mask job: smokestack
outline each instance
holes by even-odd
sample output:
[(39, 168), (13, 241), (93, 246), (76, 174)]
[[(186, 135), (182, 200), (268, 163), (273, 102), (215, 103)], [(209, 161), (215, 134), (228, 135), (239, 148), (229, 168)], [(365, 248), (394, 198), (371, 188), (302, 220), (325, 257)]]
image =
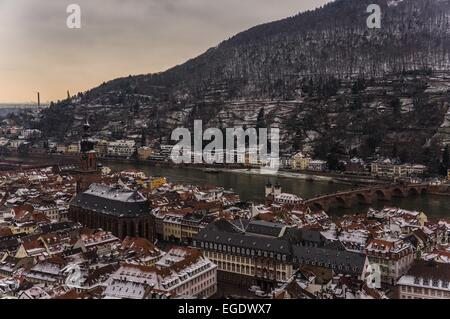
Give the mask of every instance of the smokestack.
[(39, 106), (40, 108), (40, 92), (37, 92), (38, 108)]

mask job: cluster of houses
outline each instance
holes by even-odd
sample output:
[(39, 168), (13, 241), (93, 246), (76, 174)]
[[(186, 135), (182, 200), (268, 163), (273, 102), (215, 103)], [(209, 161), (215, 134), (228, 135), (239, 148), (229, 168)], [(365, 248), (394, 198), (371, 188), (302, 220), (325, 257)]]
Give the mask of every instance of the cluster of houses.
[[(363, 174), (370, 175), (373, 177), (391, 179), (421, 177), (427, 172), (427, 167), (420, 164), (415, 164), (401, 163), (398, 159), (380, 158), (368, 163), (367, 163), (362, 159), (355, 157), (341, 163), (343, 168), (347, 173), (356, 174)], [(284, 168), (291, 168), (292, 170), (299, 171), (324, 172), (328, 170), (328, 165), (326, 161), (314, 159), (310, 155), (300, 152), (290, 157), (292, 158), (283, 160)]]
[(139, 299), (227, 297), (220, 288), (220, 284), (234, 285), (244, 296), (250, 294), (249, 287), (257, 287), (259, 297), (282, 299), (298, 298), (319, 299), (450, 298), (448, 275), (450, 270), (449, 220), (430, 221), (424, 213), (393, 208), (369, 209), (366, 214), (329, 217), (324, 211), (313, 211), (303, 206), (303, 200), (295, 195), (283, 193), (280, 185), (265, 185), (266, 203), (260, 204), (241, 201), (238, 195), (221, 187), (174, 184), (161, 177), (148, 177), (142, 172), (134, 170), (100, 174), (96, 182), (85, 189), (78, 188), (79, 176), (63, 167), (54, 167), (5, 172), (0, 175), (0, 298), (53, 299)]
[[(387, 298), (423, 298), (422, 291), (414, 296), (411, 292), (412, 287), (401, 287), (418, 266), (426, 262), (438, 285), (434, 287), (441, 292), (431, 292), (431, 283), (428, 298), (438, 297), (450, 298), (446, 273), (450, 268), (449, 257), (449, 225), (446, 221), (430, 222), (425, 214), (393, 208), (386, 208), (380, 211), (370, 209), (367, 214), (347, 216), (332, 219), (323, 212), (314, 212), (296, 209), (296, 205), (280, 205), (275, 203), (271, 206), (259, 207), (252, 219), (230, 219), (222, 218), (210, 224), (198, 234), (193, 244), (218, 265), (219, 279), (258, 287), (267, 293), (267, 298), (305, 298), (309, 299), (328, 298), (382, 299)], [(410, 294), (406, 297), (401, 293), (405, 288)]]
[(0, 125), (0, 151), (5, 152), (18, 152), (26, 150), (30, 152), (39, 152), (41, 149), (44, 153), (45, 143), (41, 139), (42, 133), (40, 130), (34, 129), (28, 129), (21, 126), (14, 125), (7, 120), (4, 120)]
[(217, 276), (216, 265), (202, 255), (200, 251), (190, 248), (174, 246), (165, 252), (146, 239), (126, 237), (123, 241), (108, 232), (86, 228), (74, 223), (56, 223), (40, 227), (39, 231), (21, 238), (21, 245), (15, 250), (0, 250), (0, 298), (19, 299), (162, 299), (185, 298), (209, 298), (217, 292)]
[[(217, 266), (202, 255), (200, 251), (189, 247), (172, 245), (166, 251), (155, 246), (155, 241), (139, 237), (119, 237), (104, 229), (90, 228), (68, 219), (68, 212), (76, 190), (76, 177), (61, 172), (61, 168), (50, 167), (41, 169), (33, 169), (2, 173), (0, 177), (1, 200), (0, 221), (0, 298), (37, 299), (159, 299), (182, 298), (209, 298), (217, 292)], [(142, 172), (132, 171), (125, 171), (103, 177), (105, 183), (114, 181), (117, 187), (139, 187), (148, 191), (153, 188), (158, 189), (167, 182), (162, 178), (147, 178)]]

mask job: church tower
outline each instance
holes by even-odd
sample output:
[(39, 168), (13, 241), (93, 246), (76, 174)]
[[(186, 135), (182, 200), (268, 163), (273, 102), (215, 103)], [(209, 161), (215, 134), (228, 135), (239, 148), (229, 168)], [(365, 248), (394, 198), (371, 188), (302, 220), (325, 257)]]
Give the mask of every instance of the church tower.
[(95, 143), (91, 139), (90, 129), (91, 129), (89, 122), (86, 119), (86, 123), (83, 126), (83, 134), (82, 139), (80, 143), (80, 157), (79, 168), (76, 173), (77, 177), (77, 184), (76, 189), (77, 193), (81, 193), (88, 189), (91, 184), (97, 182), (101, 181), (101, 175), (97, 168), (97, 158), (95, 148)]
[(274, 191), (273, 194), (275, 197), (281, 195), (282, 193), (282, 188), (278, 181), (277, 181), (274, 187)]
[(90, 138), (90, 125), (87, 120), (83, 127), (83, 135), (82, 139), (80, 143), (80, 167), (81, 171), (88, 172), (93, 172), (97, 171), (97, 163), (96, 152), (94, 149), (94, 142)]

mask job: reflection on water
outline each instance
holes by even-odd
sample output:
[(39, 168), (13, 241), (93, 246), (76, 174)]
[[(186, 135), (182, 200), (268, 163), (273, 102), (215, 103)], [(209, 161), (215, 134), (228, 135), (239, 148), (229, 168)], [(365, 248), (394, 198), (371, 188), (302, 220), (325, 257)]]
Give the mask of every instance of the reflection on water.
[[(320, 182), (312, 182), (304, 180), (292, 178), (270, 178), (263, 176), (223, 172), (216, 174), (208, 174), (200, 170), (195, 169), (155, 167), (143, 164), (132, 164), (125, 163), (121, 164), (114, 164), (108, 165), (114, 170), (123, 170), (131, 167), (144, 171), (147, 175), (154, 176), (165, 176), (170, 182), (200, 185), (218, 185), (228, 189), (232, 189), (239, 194), (244, 201), (264, 202), (264, 187), (269, 179), (274, 184), (277, 180), (282, 186), (284, 192), (292, 193), (304, 198), (310, 198), (320, 194), (333, 193), (337, 191), (352, 188), (353, 186)], [(356, 204), (350, 209), (346, 209), (334, 207), (330, 210), (330, 214), (360, 213), (366, 212), (369, 207), (377, 208), (390, 207), (399, 207), (405, 209), (423, 211), (430, 217), (450, 216), (450, 197), (437, 196), (433, 195), (427, 195), (408, 198), (396, 198), (391, 202), (374, 202), (371, 206)]]

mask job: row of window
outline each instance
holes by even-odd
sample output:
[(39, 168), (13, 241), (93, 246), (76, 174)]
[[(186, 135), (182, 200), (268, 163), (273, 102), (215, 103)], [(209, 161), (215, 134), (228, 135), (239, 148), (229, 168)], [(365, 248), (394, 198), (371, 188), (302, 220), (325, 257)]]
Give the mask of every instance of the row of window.
[(287, 274), (285, 271), (281, 272), (280, 271), (272, 272), (259, 270), (255, 272), (255, 267), (249, 266), (245, 266), (237, 264), (227, 262), (217, 261), (218, 266), (220, 270), (228, 272), (233, 272), (249, 276), (259, 275), (261, 277), (275, 279), (274, 275), (278, 281), (286, 280)]
[(300, 263), (302, 264), (314, 266), (329, 268), (334, 269), (350, 271), (351, 269), (354, 273), (355, 272), (359, 271), (357, 267), (352, 267), (349, 265), (344, 266), (341, 264), (339, 265), (321, 262), (307, 260), (303, 262)]
[(190, 286), (192, 285), (187, 285), (185, 284), (179, 288), (177, 290), (177, 294), (182, 295), (184, 294), (189, 295), (195, 295), (201, 292), (207, 288), (208, 288), (209, 291), (210, 289), (215, 287), (217, 283), (215, 275), (214, 278), (211, 278), (204, 282), (203, 282), (199, 285), (194, 286), (189, 290), (188, 288), (186, 292), (186, 286)]
[[(201, 281), (209, 277), (216, 279), (215, 273), (215, 269), (212, 270), (207, 272), (206, 273), (191, 280), (185, 281), (189, 278), (183, 277), (181, 280), (185, 282), (179, 286), (176, 291), (179, 292), (179, 291), (183, 291), (187, 289), (192, 285)], [(168, 283), (166, 283), (162, 285), (164, 289), (169, 289), (174, 286), (180, 283), (181, 281), (179, 278)]]
[(440, 281), (439, 279), (435, 279), (425, 278), (415, 277), (414, 282), (414, 284), (418, 285), (429, 286), (430, 286), (430, 284), (434, 287), (438, 288), (439, 286), (439, 282), (441, 282), (441, 287), (446, 289), (449, 288), (449, 281), (447, 280)]
[[(215, 260), (226, 261), (234, 263), (236, 262), (242, 265), (243, 266), (248, 265), (253, 266), (254, 264), (254, 260), (250, 258), (231, 255), (232, 256), (220, 253), (210, 252), (205, 251), (205, 256), (211, 259)], [(265, 265), (256, 264), (256, 267), (260, 268), (266, 266), (273, 269), (278, 268), (282, 269), (284, 272), (287, 268), (287, 264), (275, 264), (269, 265), (263, 264)]]
[[(275, 258), (278, 260), (286, 261), (288, 257), (284, 254), (275, 254), (274, 252), (262, 251), (263, 250), (248, 249), (227, 245), (218, 244), (214, 243), (200, 242), (200, 247), (204, 249), (211, 249), (224, 252), (233, 253), (250, 256), (256, 256), (268, 258)], [(198, 246), (197, 245), (196, 241), (193, 242), (194, 246)]]
[(441, 291), (441, 290), (428, 289), (424, 289), (423, 293), (421, 290), (417, 291), (418, 292), (414, 291), (414, 293), (419, 294), (416, 296), (412, 295), (404, 295), (402, 294), (400, 298), (403, 299), (420, 299), (429, 298), (433, 299), (438, 298), (443, 298), (450, 299), (450, 292)]

